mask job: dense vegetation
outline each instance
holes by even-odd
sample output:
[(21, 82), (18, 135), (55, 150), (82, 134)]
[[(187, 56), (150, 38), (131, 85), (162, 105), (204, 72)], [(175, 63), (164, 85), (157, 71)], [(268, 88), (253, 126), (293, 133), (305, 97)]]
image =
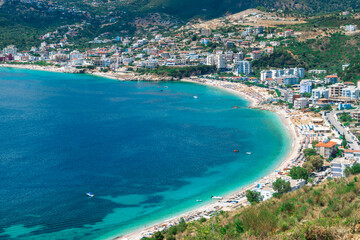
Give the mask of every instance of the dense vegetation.
[(222, 15), (227, 12), (235, 13), (250, 8), (254, 8), (260, 6), (266, 9), (283, 9), (285, 13), (296, 12), (294, 13), (310, 14), (314, 14), (337, 11), (360, 8), (360, 4), (359, 1), (347, 0), (334, 0), (330, 1), (326, 0), (296, 0), (298, 1), (290, 0), (255, 0), (251, 1), (245, 0), (229, 0), (225, 1), (219, 0), (185, 0), (181, 1), (175, 0), (131, 0), (129, 5), (141, 12), (155, 12), (153, 11), (163, 12), (187, 18), (190, 17), (214, 17)]
[(138, 72), (143, 74), (146, 73), (155, 74), (161, 76), (165, 76), (174, 77), (178, 78), (189, 77), (193, 75), (200, 75), (205, 74), (214, 73), (216, 70), (215, 66), (199, 65), (197, 66), (177, 67), (173, 67), (161, 66), (154, 69), (148, 69), (140, 68)]
[(35, 7), (35, 5), (23, 4), (17, 1), (7, 1), (0, 8), (0, 49), (10, 44), (16, 45), (20, 50), (34, 46), (38, 46), (41, 40), (39, 38), (41, 35), (53, 30), (62, 25), (72, 23), (79, 20), (81, 18), (70, 15), (66, 17), (59, 12), (58, 11), (48, 12), (43, 9)]
[[(304, 42), (293, 41), (288, 44), (288, 46), (282, 46), (277, 48), (274, 54), (263, 57), (261, 59), (254, 61), (253, 65), (255, 69), (261, 69), (271, 67), (279, 68), (290, 67), (303, 67), (307, 70), (314, 69), (327, 69), (329, 74), (334, 73), (338, 73), (340, 77), (347, 81), (354, 81), (360, 78), (360, 35), (348, 36), (338, 33), (336, 33), (322, 38), (310, 39)], [(350, 66), (342, 72), (342, 65), (350, 62)]]
[(298, 62), (290, 53), (284, 50), (278, 50), (273, 53), (273, 54), (265, 56), (253, 62), (253, 67), (257, 69), (262, 69), (271, 67), (276, 68), (294, 67), (298, 66), (299, 68)]
[(185, 224), (184, 222), (163, 232), (159, 232), (151, 239), (325, 239), (349, 239), (353, 237), (356, 239), (360, 234), (360, 216), (358, 210), (360, 202), (360, 184), (359, 180), (355, 175), (345, 179), (338, 179), (330, 180), (320, 185), (313, 187), (304, 187), (299, 190), (281, 195), (277, 198), (273, 198), (260, 204), (256, 204), (230, 212), (220, 212), (211, 218)]

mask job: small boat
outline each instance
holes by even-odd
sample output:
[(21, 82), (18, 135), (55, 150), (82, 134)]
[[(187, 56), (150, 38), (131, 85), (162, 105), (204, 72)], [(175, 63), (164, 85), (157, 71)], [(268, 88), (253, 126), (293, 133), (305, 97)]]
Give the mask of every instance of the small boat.
[(238, 106), (234, 106), (233, 109), (238, 109), (239, 107)]
[(213, 196), (210, 198), (215, 199), (221, 199), (219, 200), (223, 199), (223, 197), (217, 196)]
[(198, 202), (202, 202), (203, 201), (199, 199), (195, 200)]
[(239, 150), (232, 150), (235, 152), (239, 152)]
[(94, 198), (94, 194), (92, 192), (88, 192), (87, 194), (86, 192), (86, 195), (92, 198), (93, 196)]
[(197, 96), (193, 96), (194, 99), (197, 99), (199, 97)]
[(249, 152), (246, 152), (246, 154), (251, 155), (253, 153)]

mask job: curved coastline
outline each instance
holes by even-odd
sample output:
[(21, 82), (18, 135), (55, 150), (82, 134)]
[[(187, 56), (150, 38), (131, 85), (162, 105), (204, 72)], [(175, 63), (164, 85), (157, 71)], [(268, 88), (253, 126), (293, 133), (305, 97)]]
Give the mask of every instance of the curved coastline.
[[(286, 149), (286, 154), (282, 155), (274, 164), (275, 167), (263, 176), (259, 176), (257, 180), (250, 184), (241, 186), (226, 193), (224, 199), (230, 200), (233, 199), (241, 199), (240, 205), (246, 205), (247, 203), (246, 198), (242, 197), (246, 190), (254, 188), (256, 183), (264, 182), (267, 179), (279, 176), (273, 171), (287, 167), (291, 164), (291, 160), (294, 159), (300, 147), (298, 143), (299, 142), (299, 138), (295, 130), (294, 126), (287, 117), (287, 112), (283, 109), (265, 108), (260, 105), (261, 101), (250, 93), (246, 91), (251, 88), (239, 83), (226, 83), (225, 87), (222, 81), (201, 79), (197, 81), (190, 79), (185, 79), (181, 81), (213, 87), (224, 90), (244, 99), (249, 103), (248, 107), (261, 110), (273, 111), (279, 118), (283, 125), (284, 129), (290, 135), (289, 138), (291, 142), (287, 145), (290, 149)], [(134, 231), (129, 230), (129, 232), (122, 236), (118, 233), (114, 233), (114, 236), (110, 237), (106, 237), (106, 239), (138, 239), (143, 238), (144, 234), (153, 232), (157, 226), (172, 225), (177, 223), (181, 217), (194, 216), (200, 217), (202, 212), (207, 212), (211, 210), (217, 210), (220, 201), (216, 201), (199, 207), (194, 205), (194, 209), (184, 211), (176, 214), (176, 216), (164, 221), (160, 220), (149, 224), (152, 226), (145, 228), (140, 228)], [(4, 67), (19, 68), (33, 70), (57, 72), (65, 72), (58, 69), (52, 69), (45, 67), (37, 67), (35, 68), (31, 65), (10, 65), (8, 66), (0, 65)], [(90, 73), (92, 75), (114, 79), (118, 78), (105, 73), (98, 74)], [(228, 208), (227, 210), (232, 210), (232, 208)]]
[[(289, 120), (286, 110), (273, 108), (265, 108), (260, 105), (261, 101), (243, 91), (236, 90), (228, 87), (221, 86), (219, 81), (214, 80), (210, 82), (204, 79), (197, 81), (188, 78), (180, 81), (189, 83), (200, 84), (206, 86), (214, 87), (231, 93), (249, 102), (248, 108), (250, 108), (268, 111), (275, 113), (283, 125), (283, 129), (288, 133), (290, 142), (288, 151), (285, 155), (280, 157), (275, 166), (277, 166), (271, 170), (264, 176), (259, 176), (253, 183), (243, 186), (241, 186), (232, 190), (223, 198), (227, 200), (238, 199), (239, 196), (244, 196), (240, 202), (243, 206), (248, 204), (245, 195), (246, 191), (254, 188), (257, 183), (263, 183), (268, 179), (275, 178), (279, 175), (274, 171), (283, 169), (291, 165), (292, 161), (296, 156), (300, 148), (299, 142), (300, 138), (297, 134), (293, 124)], [(216, 201), (194, 209), (180, 213), (176, 216), (163, 221), (160, 221), (155, 224), (150, 224), (151, 226), (134, 231), (130, 233), (119, 236), (111, 237), (105, 239), (120, 240), (135, 240), (140, 239), (147, 234), (155, 231), (160, 226), (170, 226), (176, 224), (182, 217), (195, 216), (199, 217), (201, 212), (207, 212), (213, 210), (217, 211), (217, 204), (221, 201)], [(249, 88), (248, 86), (242, 85), (243, 88)], [(230, 208), (221, 210), (234, 210)], [(231, 84), (236, 86), (236, 83)]]

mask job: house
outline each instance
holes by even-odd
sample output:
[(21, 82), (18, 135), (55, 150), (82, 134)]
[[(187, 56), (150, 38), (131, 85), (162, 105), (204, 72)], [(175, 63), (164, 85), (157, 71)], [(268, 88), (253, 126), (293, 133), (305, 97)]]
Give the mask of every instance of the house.
[(333, 84), (338, 82), (338, 76), (336, 75), (329, 75), (325, 77), (325, 84)]
[(351, 160), (355, 160), (356, 162), (360, 163), (360, 150), (354, 150), (348, 149), (344, 149), (344, 155), (345, 159)]
[(356, 31), (357, 30), (357, 26), (356, 25), (352, 25), (350, 24), (345, 26), (345, 31)]
[(327, 159), (328, 158), (336, 151), (336, 143), (331, 141), (326, 140), (326, 141), (321, 142), (315, 145), (315, 147), (316, 153), (322, 156)]
[(343, 177), (345, 176), (344, 171), (347, 167), (351, 167), (354, 165), (354, 161), (352, 160), (347, 159), (343, 158), (336, 158), (331, 162), (331, 166), (332, 172), (333, 177)]

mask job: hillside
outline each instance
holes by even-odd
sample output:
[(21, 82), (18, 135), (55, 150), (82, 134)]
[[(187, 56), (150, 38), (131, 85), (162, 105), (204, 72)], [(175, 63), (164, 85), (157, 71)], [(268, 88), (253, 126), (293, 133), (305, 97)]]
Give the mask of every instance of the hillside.
[(314, 14), (360, 8), (360, 2), (352, 0), (335, 0), (331, 1), (323, 0), (300, 0), (296, 1), (292, 0), (255, 0), (251, 1), (245, 0), (186, 0), (181, 1), (175, 0), (129, 0), (131, 1), (127, 4), (140, 12), (163, 12), (187, 18), (196, 17), (205, 17), (210, 18), (219, 16), (225, 14), (226, 12), (235, 13), (249, 8), (262, 7), (269, 9), (281, 9), (287, 12), (292, 11), (304, 14)]
[(204, 218), (198, 221), (188, 223), (182, 222), (178, 225), (170, 228), (164, 232), (155, 234), (151, 239), (325, 239), (360, 239), (360, 219), (358, 208), (360, 201), (360, 183), (358, 177), (353, 176), (348, 178), (342, 179), (329, 180), (322, 184), (312, 187), (304, 187), (296, 191), (282, 195), (280, 198), (274, 198), (256, 205), (241, 208), (232, 212), (221, 212), (208, 219)]

